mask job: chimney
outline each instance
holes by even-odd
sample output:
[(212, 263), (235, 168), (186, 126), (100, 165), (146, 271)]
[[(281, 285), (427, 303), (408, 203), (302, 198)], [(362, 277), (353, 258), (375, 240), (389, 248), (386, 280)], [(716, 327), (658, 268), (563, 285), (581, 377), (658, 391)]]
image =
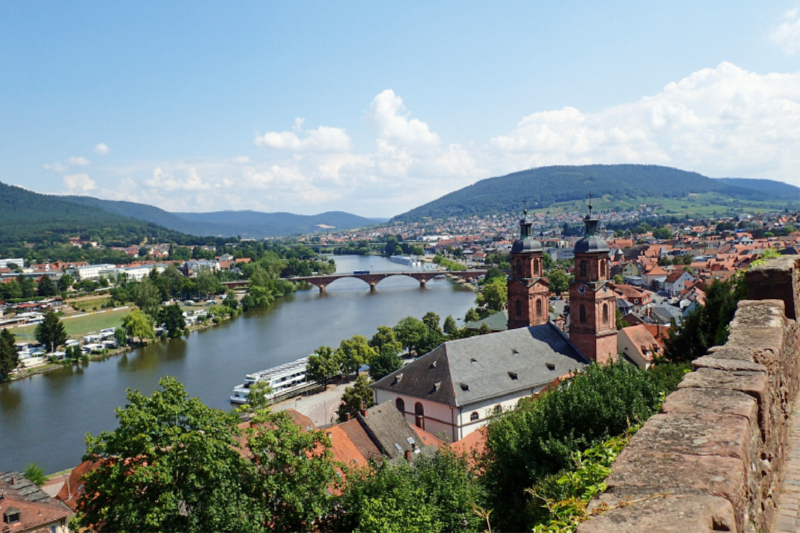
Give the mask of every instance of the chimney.
[(405, 458), (409, 463), (411, 460), (411, 454), (412, 452), (408, 450), (406, 450), (405, 453)]
[(362, 401), (361, 408), (361, 414), (363, 417), (367, 417), (367, 411), (366, 402), (364, 401)]
[(346, 413), (345, 416), (345, 421), (350, 421), (351, 419), (351, 415), (350, 413)]

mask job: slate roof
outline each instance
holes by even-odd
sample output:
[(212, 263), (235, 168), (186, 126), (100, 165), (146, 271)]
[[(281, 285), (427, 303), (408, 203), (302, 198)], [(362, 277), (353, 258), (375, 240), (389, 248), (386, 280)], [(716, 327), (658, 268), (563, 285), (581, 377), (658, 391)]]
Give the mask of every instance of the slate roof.
[(586, 366), (588, 362), (568, 341), (564, 334), (551, 322), (543, 325), (516, 329), (443, 343), (432, 351), (373, 384), (374, 388), (454, 406), (463, 406), (503, 395), (534, 388), (550, 383), (555, 379)]
[(374, 441), (378, 443), (380, 449), (390, 460), (403, 457), (406, 451), (422, 450), (423, 442), (417, 434), (410, 426), (403, 415), (390, 400), (381, 404), (368, 409), (366, 418), (358, 412), (357, 418), (363, 425)]
[(503, 310), (477, 321), (470, 321), (465, 323), (464, 327), (471, 330), (479, 330), (482, 324), (487, 324), (491, 331), (497, 332), (498, 331), (506, 331), (508, 328), (508, 310)]
[(12, 491), (18, 497), (29, 502), (48, 502), (51, 498), (36, 485), (31, 482), (22, 474), (18, 472), (10, 472), (8, 473), (0, 474), (0, 489), (9, 493)]
[(357, 418), (338, 425), (347, 435), (358, 450), (368, 460), (380, 460), (382, 456), (381, 452), (364, 428)]

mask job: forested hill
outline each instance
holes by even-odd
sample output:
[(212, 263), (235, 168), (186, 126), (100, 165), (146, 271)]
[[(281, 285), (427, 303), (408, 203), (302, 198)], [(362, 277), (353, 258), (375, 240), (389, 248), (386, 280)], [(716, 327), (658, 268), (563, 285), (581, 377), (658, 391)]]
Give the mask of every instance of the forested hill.
[(112, 201), (82, 196), (63, 196), (63, 200), (82, 205), (93, 206), (111, 213), (131, 217), (158, 224), (171, 229), (195, 235), (205, 235), (225, 237), (240, 236), (244, 238), (258, 238), (324, 231), (328, 227), (343, 230), (374, 225), (378, 221), (343, 212), (328, 212), (316, 215), (298, 215), (290, 213), (267, 213), (252, 211), (226, 211), (203, 213), (173, 213), (148, 205), (122, 201)]
[(111, 213), (91, 206), (79, 205), (65, 201), (59, 197), (40, 194), (18, 187), (0, 183), (0, 245), (25, 241), (30, 243), (57, 242), (71, 236), (82, 236), (86, 238), (98, 238), (105, 242), (139, 242), (147, 238), (152, 239), (159, 236), (165, 241), (184, 243), (191, 237), (155, 224)]
[[(713, 179), (694, 172), (689, 172), (667, 167), (651, 165), (587, 165), (542, 167), (493, 178), (485, 179), (395, 217), (396, 221), (410, 221), (428, 217), (464, 216), (497, 214), (519, 211), (522, 200), (526, 198), (533, 209), (550, 207), (558, 203), (585, 199), (590, 190), (595, 196), (605, 196), (617, 202), (649, 198), (684, 198), (691, 194), (712, 193), (716, 198), (755, 201), (785, 201), (798, 198), (799, 188), (783, 183), (765, 180), (733, 179)], [(795, 193), (787, 198), (787, 188)]]

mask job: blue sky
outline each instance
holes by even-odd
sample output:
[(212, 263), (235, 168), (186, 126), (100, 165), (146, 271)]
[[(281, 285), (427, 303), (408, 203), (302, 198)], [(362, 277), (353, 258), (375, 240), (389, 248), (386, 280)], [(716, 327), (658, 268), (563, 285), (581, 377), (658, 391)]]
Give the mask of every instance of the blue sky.
[(273, 3), (133, 2), (4, 2), (0, 11), (0, 180), (42, 192), (83, 194), (148, 203), (176, 212), (242, 209), (312, 213), (335, 209), (371, 216), (390, 216), (487, 177), (547, 164), (652, 163), (699, 171), (707, 175), (769, 178), (800, 185), (800, 1), (747, 3), (715, 2), (566, 2)]

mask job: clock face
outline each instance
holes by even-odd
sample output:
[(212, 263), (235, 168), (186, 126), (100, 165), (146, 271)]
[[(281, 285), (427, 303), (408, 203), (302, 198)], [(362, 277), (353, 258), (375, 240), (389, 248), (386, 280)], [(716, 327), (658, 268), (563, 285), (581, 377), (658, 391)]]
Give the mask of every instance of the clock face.
[(586, 290), (586, 287), (584, 285), (580, 285), (578, 289), (578, 290), (580, 294), (584, 294)]

